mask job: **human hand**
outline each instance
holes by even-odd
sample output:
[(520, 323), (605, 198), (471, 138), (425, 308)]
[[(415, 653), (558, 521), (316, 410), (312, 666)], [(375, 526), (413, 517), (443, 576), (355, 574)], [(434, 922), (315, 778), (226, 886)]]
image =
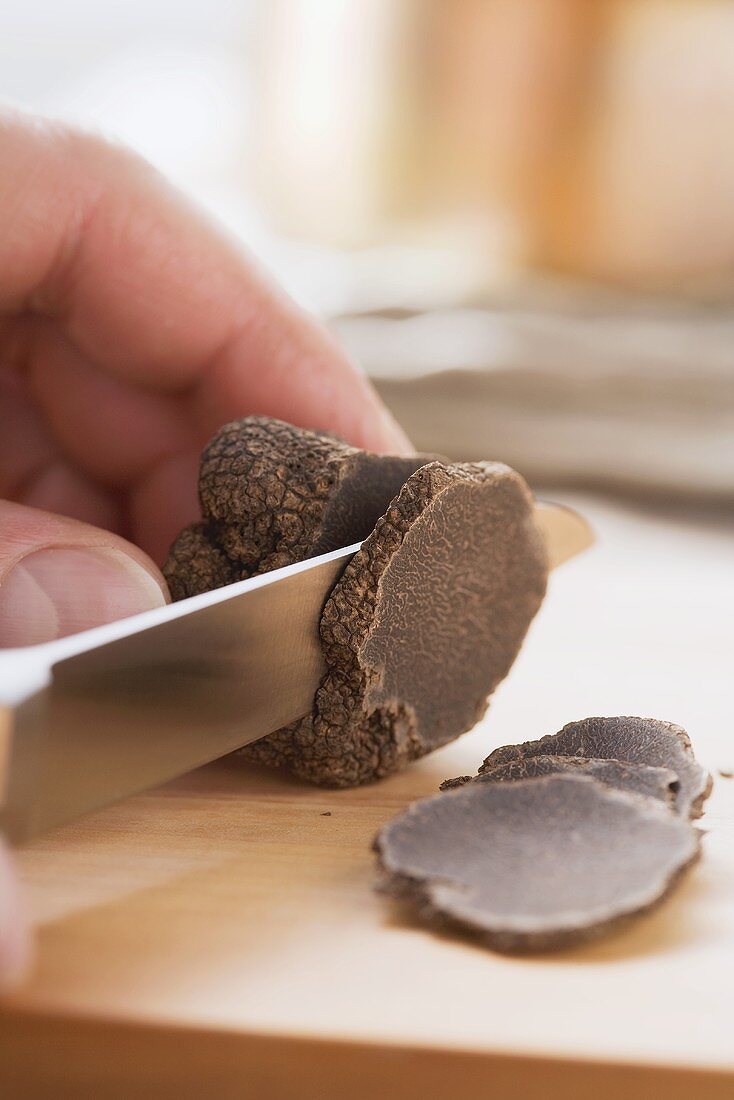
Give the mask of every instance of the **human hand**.
[[(405, 450), (409, 444), (368, 383), (323, 329), (273, 286), (242, 251), (138, 157), (100, 139), (15, 112), (0, 114), (0, 647), (41, 642), (164, 604), (168, 594), (158, 567), (178, 530), (198, 516), (196, 481), (200, 449), (220, 424), (249, 412), (271, 415), (302, 425), (332, 430), (352, 443), (376, 450)], [(28, 952), (7, 851), (0, 847), (0, 981), (20, 971)]]

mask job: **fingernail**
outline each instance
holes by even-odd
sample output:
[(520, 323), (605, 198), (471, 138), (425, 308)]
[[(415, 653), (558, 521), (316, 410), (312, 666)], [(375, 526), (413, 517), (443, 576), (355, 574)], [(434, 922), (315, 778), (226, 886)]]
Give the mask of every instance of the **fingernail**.
[(381, 449), (393, 453), (408, 455), (415, 453), (415, 448), (407, 435), (386, 407), (382, 406), (379, 413), (379, 425)]
[(21, 901), (19, 884), (8, 851), (0, 841), (0, 990), (15, 984), (23, 977), (29, 966), (31, 955), (30, 937), (27, 920)]
[(135, 614), (165, 604), (165, 598), (159, 583), (146, 569), (123, 551), (111, 548), (54, 547), (33, 552), (19, 561), (0, 585), (0, 646), (23, 646), (47, 641)]

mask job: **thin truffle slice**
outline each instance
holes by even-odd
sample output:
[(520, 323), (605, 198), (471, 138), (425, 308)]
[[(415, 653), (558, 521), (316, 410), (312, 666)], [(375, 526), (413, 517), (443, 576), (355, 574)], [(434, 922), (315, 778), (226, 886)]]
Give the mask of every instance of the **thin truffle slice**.
[(385, 876), (383, 890), (414, 902), (423, 921), (457, 925), (480, 935), (489, 946), (502, 951), (536, 951), (558, 948), (596, 938), (660, 903), (699, 853), (699, 834), (687, 820), (653, 799), (612, 789), (586, 775), (562, 774), (508, 783), (472, 782), (459, 789), (417, 802), (382, 828), (373, 844)]
[(631, 717), (591, 717), (565, 726), (561, 731), (532, 742), (499, 748), (489, 755), (479, 769), (480, 775), (499, 766), (537, 756), (562, 756), (607, 759), (667, 768), (675, 773), (679, 782), (674, 804), (676, 811), (691, 818), (700, 817), (712, 784), (711, 776), (695, 761), (689, 736), (682, 727), (660, 720)]
[(615, 760), (591, 759), (576, 757), (548, 756), (529, 756), (510, 760), (489, 770), (484, 770), (476, 777), (462, 777), (442, 783), (440, 789), (445, 790), (460, 786), (467, 782), (512, 782), (557, 774), (576, 774), (587, 775), (610, 787), (657, 799), (671, 806), (679, 785), (676, 774), (669, 769)]
[(175, 600), (293, 563), (365, 539), (410, 474), (435, 456), (424, 455), (402, 456), (371, 454), (332, 438), (265, 417), (249, 417), (225, 425), (213, 437), (203, 452), (199, 478), (199, 494), (203, 521), (185, 529), (174, 543), (163, 571)]
[(533, 519), (532, 497), (522, 478), (508, 467), (493, 463), (445, 465), (434, 461), (413, 473), (344, 572), (326, 604), (321, 621), (321, 637), (327, 672), (316, 695), (313, 715), (244, 750), (248, 758), (288, 767), (304, 779), (343, 788), (380, 777), (448, 742), (474, 725), (486, 709), (488, 697), (508, 672), (544, 595), (547, 576), (546, 547)]

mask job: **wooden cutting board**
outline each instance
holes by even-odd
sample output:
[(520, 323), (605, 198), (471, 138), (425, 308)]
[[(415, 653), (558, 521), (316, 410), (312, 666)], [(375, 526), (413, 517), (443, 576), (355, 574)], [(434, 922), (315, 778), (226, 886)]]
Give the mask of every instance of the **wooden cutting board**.
[[(734, 765), (729, 694), (734, 587), (731, 583), (731, 529), (690, 525), (575, 501), (592, 514), (602, 539), (599, 548), (559, 573), (517, 665), (479, 729), (401, 775), (370, 787), (341, 793), (316, 790), (229, 758), (80, 821), (26, 847), (18, 856), (38, 931), (37, 965), (29, 981), (0, 1006), (0, 1096), (174, 1097), (336, 1098), (519, 1097), (535, 1100), (577, 1096), (708, 1100), (734, 1096), (734, 781), (716, 775)], [(467, 940), (427, 932), (375, 891), (370, 842), (378, 826), (413, 798), (434, 792), (442, 778), (474, 769), (492, 746), (554, 731), (566, 721), (592, 713), (647, 713), (679, 721), (690, 729), (698, 754), (718, 780), (705, 820), (704, 858), (667, 905), (624, 932), (594, 945), (538, 958), (503, 958)]]

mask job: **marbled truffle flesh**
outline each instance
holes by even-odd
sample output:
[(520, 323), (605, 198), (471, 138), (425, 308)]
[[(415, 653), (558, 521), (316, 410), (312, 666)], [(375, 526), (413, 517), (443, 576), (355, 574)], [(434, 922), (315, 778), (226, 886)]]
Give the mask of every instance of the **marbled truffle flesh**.
[(340, 788), (382, 777), (451, 740), (474, 725), (486, 710), (488, 698), (510, 669), (546, 589), (547, 563), (544, 542), (534, 523), (532, 498), (522, 478), (508, 467), (494, 463), (448, 465), (433, 461), (412, 474), (345, 570), (324, 607), (320, 636), (328, 670), (316, 695), (313, 715), (243, 750), (249, 758), (292, 769), (299, 777)]
[(535, 951), (559, 948), (598, 937), (660, 903), (699, 853), (699, 835), (684, 816), (674, 813), (658, 800), (613, 789), (585, 775), (558, 774), (513, 782), (471, 782), (457, 789), (415, 803), (379, 831), (374, 846), (384, 875), (383, 890), (413, 902), (424, 922), (458, 926), (479, 935), (489, 946), (502, 951)]
[(711, 778), (695, 759), (688, 734), (682, 727), (664, 721), (631, 717), (591, 717), (567, 725), (558, 733), (519, 745), (501, 747), (490, 754), (479, 769), (480, 774), (491, 771), (499, 766), (537, 756), (559, 756), (606, 759), (666, 768), (674, 772), (678, 780), (678, 788), (675, 794), (674, 806), (679, 813), (694, 818), (701, 815), (704, 802), (711, 789)]

